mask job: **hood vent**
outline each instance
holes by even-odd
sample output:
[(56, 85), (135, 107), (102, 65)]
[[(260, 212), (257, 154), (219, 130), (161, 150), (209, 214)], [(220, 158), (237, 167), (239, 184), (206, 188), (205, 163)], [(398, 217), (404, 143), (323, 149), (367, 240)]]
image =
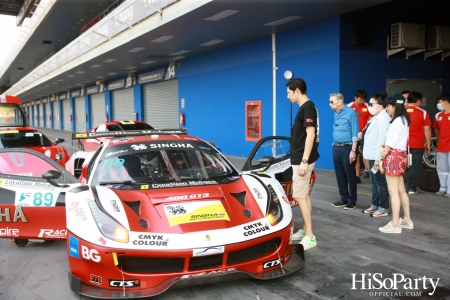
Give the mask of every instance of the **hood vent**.
[(141, 202), (139, 199), (138, 201), (130, 202), (126, 201), (122, 201), (126, 204), (139, 216), (140, 216), (140, 208)]
[(246, 205), (245, 197), (246, 195), (246, 191), (242, 191), (244, 192), (236, 193), (229, 193), (234, 197), (245, 207)]

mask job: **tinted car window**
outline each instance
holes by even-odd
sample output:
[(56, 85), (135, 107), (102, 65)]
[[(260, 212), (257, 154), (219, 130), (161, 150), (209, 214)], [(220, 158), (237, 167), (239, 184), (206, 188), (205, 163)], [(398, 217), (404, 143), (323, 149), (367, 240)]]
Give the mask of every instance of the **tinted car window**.
[(112, 124), (107, 126), (107, 130), (109, 131), (113, 131), (132, 130), (137, 130), (154, 129), (153, 127), (147, 124)]
[(14, 130), (9, 130), (5, 131), (0, 131), (0, 148), (20, 148), (27, 147), (48, 146), (52, 146), (52, 142), (41, 133), (37, 131), (33, 130), (20, 130), (22, 131)]
[(217, 152), (209, 145), (203, 142), (169, 141), (159, 141), (156, 143), (146, 143), (119, 145), (110, 147), (103, 153), (93, 178), (93, 184), (119, 183), (128, 181), (145, 182), (195, 181), (208, 180), (238, 175), (238, 173), (219, 152)]
[(20, 126), (25, 126), (24, 118), (22, 110), (21, 110), (17, 104), (0, 103), (0, 127), (5, 126), (17, 127)]

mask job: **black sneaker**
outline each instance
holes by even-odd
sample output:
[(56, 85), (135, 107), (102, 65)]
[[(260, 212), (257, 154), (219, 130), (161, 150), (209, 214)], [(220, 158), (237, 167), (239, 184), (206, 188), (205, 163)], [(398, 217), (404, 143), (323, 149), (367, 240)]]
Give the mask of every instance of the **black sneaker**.
[(362, 183), (362, 182), (359, 176), (356, 176), (356, 183), (358, 184)]
[(349, 203), (345, 205), (344, 209), (346, 210), (350, 210), (356, 208), (356, 204), (351, 204)]
[(338, 201), (340, 202), (336, 202), (331, 205), (334, 207), (339, 207), (346, 206), (347, 204), (347, 202)]

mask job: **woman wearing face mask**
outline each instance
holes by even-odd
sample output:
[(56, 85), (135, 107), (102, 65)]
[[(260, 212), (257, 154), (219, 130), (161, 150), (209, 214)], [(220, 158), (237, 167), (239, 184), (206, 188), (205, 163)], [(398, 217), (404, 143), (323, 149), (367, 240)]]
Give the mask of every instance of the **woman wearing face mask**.
[[(403, 176), (407, 166), (407, 147), (410, 119), (405, 106), (405, 99), (400, 93), (392, 93), (385, 99), (386, 110), (392, 118), (391, 124), (386, 133), (386, 141), (384, 145), (380, 147), (381, 159), (383, 162), (380, 166), (380, 172), (385, 173), (389, 192), (391, 199), (392, 212), (393, 218), (386, 226), (379, 228), (379, 231), (385, 233), (401, 233), (403, 228), (413, 229), (413, 223), (410, 218), (409, 198), (405, 188), (404, 180)], [(404, 216), (403, 221), (400, 217), (400, 206), (403, 207)]]
[(386, 94), (375, 94), (370, 98), (368, 110), (373, 116), (363, 131), (363, 135), (359, 139), (363, 138), (363, 157), (369, 161), (370, 173), (370, 178), (372, 185), (372, 203), (370, 207), (362, 211), (363, 213), (368, 214), (372, 217), (381, 217), (388, 216), (389, 206), (389, 194), (385, 175), (379, 172), (379, 168), (381, 155), (379, 149), (385, 143), (386, 131), (390, 124), (391, 118), (384, 108), (383, 104)]

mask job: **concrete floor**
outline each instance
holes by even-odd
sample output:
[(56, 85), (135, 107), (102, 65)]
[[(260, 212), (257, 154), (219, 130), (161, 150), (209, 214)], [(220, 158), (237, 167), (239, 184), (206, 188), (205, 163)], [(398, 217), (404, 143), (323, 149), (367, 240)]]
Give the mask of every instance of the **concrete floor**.
[[(333, 171), (316, 169), (317, 179), (312, 195), (314, 233), (317, 237), (318, 247), (306, 251), (306, 262), (304, 267), (290, 276), (268, 281), (244, 280), (167, 291), (161, 295), (151, 298), (156, 300), (201, 299), (271, 300), (286, 299), (450, 299), (450, 233), (449, 229), (450, 199), (436, 196), (431, 193), (420, 191), (415, 195), (410, 195), (412, 221), (416, 227), (412, 230), (404, 229), (401, 234), (381, 234), (377, 228), (385, 225), (392, 217), (372, 218), (362, 213), (362, 209), (369, 207), (371, 200), (371, 187), (369, 179), (363, 178), (363, 183), (358, 185), (358, 200), (356, 209), (347, 211), (342, 208), (333, 208), (331, 203), (339, 200), (335, 175)], [(0, 299), (43, 299), (47, 300), (74, 299), (90, 299), (73, 293), (69, 287), (67, 274), (69, 270), (65, 242), (30, 243), (24, 248), (19, 248), (6, 239), (0, 239)], [(298, 208), (294, 208), (296, 230), (303, 224)], [(393, 278), (400, 280), (404, 277), (406, 281), (397, 284), (397, 288), (390, 288)], [(433, 295), (427, 295), (433, 292), (430, 279), (435, 283), (439, 279)], [(243, 159), (230, 157), (239, 165)], [(361, 281), (362, 275), (366, 278), (364, 290)], [(70, 148), (70, 140), (61, 145)], [(385, 285), (380, 290), (378, 281)], [(52, 138), (53, 131), (46, 130)], [(405, 285), (410, 278), (412, 285)], [(373, 288), (369, 288), (369, 278)], [(424, 288), (424, 275), (427, 283)], [(352, 277), (359, 282), (353, 283)]]

